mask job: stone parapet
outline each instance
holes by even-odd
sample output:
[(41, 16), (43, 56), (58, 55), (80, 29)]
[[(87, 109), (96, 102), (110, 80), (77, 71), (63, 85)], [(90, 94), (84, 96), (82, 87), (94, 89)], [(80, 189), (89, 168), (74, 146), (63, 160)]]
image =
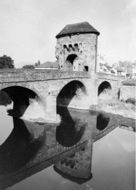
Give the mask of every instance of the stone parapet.
[(64, 71), (48, 69), (49, 70), (45, 69), (39, 70), (38, 69), (34, 70), (28, 70), (18, 69), (14, 69), (12, 70), (6, 70), (0, 71), (0, 83), (4, 83), (21, 82), (38, 81), (54, 80), (58, 79), (81, 78), (89, 78), (89, 74), (87, 72), (69, 71)]

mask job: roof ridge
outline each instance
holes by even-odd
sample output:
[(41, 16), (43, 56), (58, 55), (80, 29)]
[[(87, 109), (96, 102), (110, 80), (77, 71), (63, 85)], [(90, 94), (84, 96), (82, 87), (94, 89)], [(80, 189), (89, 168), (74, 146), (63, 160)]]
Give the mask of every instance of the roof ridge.
[(79, 34), (83, 33), (81, 34), (89, 33), (93, 33), (98, 35), (100, 34), (92, 25), (91, 26), (89, 22), (85, 21), (84, 22), (69, 24), (66, 25), (56, 36), (56, 38), (64, 37), (64, 36), (77, 34), (81, 33)]

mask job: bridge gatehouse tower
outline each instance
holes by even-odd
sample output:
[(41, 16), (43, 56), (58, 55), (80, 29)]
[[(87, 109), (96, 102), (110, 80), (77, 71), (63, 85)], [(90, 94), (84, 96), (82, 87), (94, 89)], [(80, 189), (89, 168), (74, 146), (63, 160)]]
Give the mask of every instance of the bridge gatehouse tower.
[(60, 70), (67, 71), (86, 71), (92, 74), (96, 72), (97, 58), (97, 38), (99, 34), (99, 32), (87, 22), (83, 22), (81, 23), (71, 24), (67, 25), (58, 33), (56, 37), (57, 39), (56, 50), (55, 54), (58, 61)]

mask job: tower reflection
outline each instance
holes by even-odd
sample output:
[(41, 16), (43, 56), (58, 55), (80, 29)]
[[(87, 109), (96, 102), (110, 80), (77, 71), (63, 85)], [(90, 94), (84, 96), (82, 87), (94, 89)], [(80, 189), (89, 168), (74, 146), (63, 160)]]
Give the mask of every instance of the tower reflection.
[(58, 108), (58, 113), (60, 114), (61, 118), (62, 119), (60, 124), (56, 129), (56, 139), (58, 143), (65, 147), (71, 147), (78, 143), (81, 139), (84, 134), (87, 123), (88, 122), (83, 123), (80, 118), (76, 118), (71, 116), (70, 113), (67, 108), (60, 108), (62, 107)]
[(87, 142), (86, 142), (82, 148), (74, 153), (73, 153), (67, 157), (61, 160), (54, 165), (54, 170), (58, 173), (63, 177), (70, 180), (75, 182), (79, 184), (81, 184), (91, 179), (92, 177), (91, 166), (92, 168), (92, 142), (91, 140)]
[(96, 122), (96, 115), (91, 116), (93, 117), (88, 117), (89, 115), (85, 112), (81, 112), (81, 113), (74, 111), (69, 111), (65, 108), (60, 108), (59, 107), (58, 112), (61, 116), (62, 120), (61, 124), (57, 127), (56, 132), (56, 138), (58, 142), (62, 145), (67, 147), (74, 146), (78, 143), (82, 143), (82, 139), (86, 143), (78, 150), (75, 152), (73, 152), (68, 156), (62, 159), (54, 165), (54, 170), (58, 173), (63, 177), (75, 182), (81, 184), (92, 178), (91, 168), (92, 164), (92, 132), (94, 127), (90, 127), (90, 118), (93, 124), (97, 123)]

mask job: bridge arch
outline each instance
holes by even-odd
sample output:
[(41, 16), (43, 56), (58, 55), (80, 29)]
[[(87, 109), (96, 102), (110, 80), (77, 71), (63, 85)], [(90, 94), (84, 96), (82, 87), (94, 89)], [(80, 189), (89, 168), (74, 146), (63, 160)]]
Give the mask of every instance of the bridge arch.
[(78, 80), (75, 80), (71, 81), (64, 86), (62, 88), (59, 92), (57, 96), (57, 106), (59, 106), (68, 107), (68, 106), (71, 102), (72, 101), (81, 99), (82, 96), (87, 94), (85, 85), (80, 81)]
[(20, 86), (8, 86), (10, 87), (6, 87), (2, 89), (1, 88), (1, 92), (5, 92), (8, 96), (13, 102), (13, 109), (11, 110), (9, 110), (9, 114), (19, 116), (19, 117), (22, 116), (29, 105), (30, 103), (30, 99), (40, 99), (37, 93), (34, 91), (26, 87)]
[(103, 81), (98, 87), (98, 96), (103, 92), (105, 92), (107, 90), (111, 90), (112, 88), (111, 84), (109, 84), (111, 83), (107, 81)]

